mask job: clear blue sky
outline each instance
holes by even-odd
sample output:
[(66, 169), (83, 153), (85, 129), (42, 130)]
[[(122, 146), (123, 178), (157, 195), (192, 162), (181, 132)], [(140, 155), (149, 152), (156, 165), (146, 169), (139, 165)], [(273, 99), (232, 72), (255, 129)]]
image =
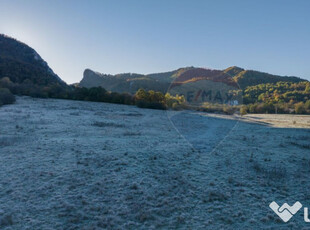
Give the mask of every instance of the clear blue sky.
[(186, 66), (206, 67), (220, 69), (235, 65), (248, 69), (254, 69), (275, 74), (299, 76), (310, 80), (310, 0), (262, 0), (258, 1), (246, 0), (142, 0), (97, 0), (86, 0), (82, 1), (74, 0), (0, 0), (0, 32), (16, 38), (26, 43), (38, 51), (56, 73), (67, 82), (71, 83), (80, 81), (85, 68), (90, 68), (100, 72), (113, 74), (127, 72), (147, 73), (167, 71)]

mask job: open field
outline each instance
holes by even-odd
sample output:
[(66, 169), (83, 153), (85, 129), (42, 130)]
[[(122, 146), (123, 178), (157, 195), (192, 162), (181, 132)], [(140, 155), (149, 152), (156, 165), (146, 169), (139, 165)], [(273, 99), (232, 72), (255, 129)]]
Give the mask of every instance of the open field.
[(241, 116), (235, 116), (219, 114), (205, 113), (204, 112), (203, 116), (220, 118), (239, 121), (252, 123), (264, 125), (272, 127), (283, 128), (301, 128), (310, 129), (310, 115), (306, 115), (284, 114), (249, 114)]
[(274, 127), (287, 128), (310, 128), (310, 115), (293, 115), (273, 114), (258, 114), (252, 115), (245, 115), (243, 119), (247, 120), (251, 122), (255, 122), (264, 124), (269, 125)]
[(133, 106), (86, 102), (18, 97), (16, 104), (0, 107), (0, 229), (259, 229), (300, 229), (310, 227), (303, 220), (303, 212), (299, 211), (288, 223), (283, 223), (268, 207), (271, 201), (292, 204), (299, 200), (304, 206), (310, 207), (310, 182), (308, 178), (310, 171), (310, 138), (309, 117), (288, 115), (245, 115), (240, 121), (224, 117), (189, 113), (177, 113), (169, 119), (166, 111), (140, 109)]

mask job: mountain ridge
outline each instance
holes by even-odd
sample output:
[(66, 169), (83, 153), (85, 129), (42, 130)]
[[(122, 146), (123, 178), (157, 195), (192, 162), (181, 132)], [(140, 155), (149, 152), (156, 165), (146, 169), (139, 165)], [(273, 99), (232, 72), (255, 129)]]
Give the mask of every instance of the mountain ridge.
[(195, 67), (185, 67), (170, 71), (158, 73), (144, 74), (131, 73), (115, 74), (116, 75), (108, 74), (104, 74), (88, 69), (84, 70), (83, 78), (78, 85), (81, 87), (91, 88), (100, 86), (109, 91), (113, 91), (121, 93), (125, 92), (134, 94), (139, 88), (143, 88), (146, 90), (152, 90), (166, 92), (171, 84), (175, 81), (183, 78), (188, 80), (195, 79), (201, 79), (201, 77), (206, 75), (206, 72), (219, 71), (223, 74), (229, 75), (239, 85), (241, 89), (245, 89), (246, 87), (260, 84), (275, 83), (282, 81), (291, 82), (300, 82), (308, 80), (292, 76), (281, 76), (253, 70), (247, 70), (236, 66), (232, 66), (222, 70), (213, 70), (205, 68)]

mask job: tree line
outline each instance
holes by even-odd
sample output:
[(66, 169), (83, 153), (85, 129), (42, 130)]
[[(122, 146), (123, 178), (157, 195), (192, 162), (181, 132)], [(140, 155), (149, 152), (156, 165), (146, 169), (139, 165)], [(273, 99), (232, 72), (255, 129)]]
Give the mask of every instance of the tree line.
[(5, 99), (5, 104), (14, 103), (15, 99), (13, 95), (25, 96), (29, 96), (37, 98), (50, 98), (74, 100), (101, 102), (122, 104), (131, 105), (135, 105), (142, 108), (160, 109), (164, 110), (165, 109), (172, 108), (176, 109), (184, 103), (185, 99), (181, 96), (172, 96), (169, 94), (164, 95), (164, 93), (152, 91), (154, 90), (147, 91), (140, 89), (133, 95), (126, 93), (122, 93), (110, 92), (101, 87), (96, 87), (88, 88), (72, 86), (64, 86), (60, 84), (54, 83), (44, 86), (34, 84), (30, 82), (21, 83), (14, 83), (7, 77), (0, 79), (0, 84), (1, 92), (5, 92), (6, 98), (14, 98), (14, 100)]
[(288, 82), (282, 82), (263, 84), (252, 86), (247, 87), (243, 92), (243, 105), (240, 111), (242, 114), (249, 113), (285, 113), (306, 114), (310, 114), (310, 82), (303, 82), (296, 83)]
[(0, 105), (12, 103), (16, 100), (13, 95), (23, 95), (41, 98), (53, 98), (73, 100), (91, 101), (113, 103), (131, 105), (135, 105), (141, 108), (162, 109), (194, 109), (207, 112), (216, 112), (230, 114), (234, 113), (238, 110), (241, 114), (252, 113), (283, 113), (310, 114), (310, 82), (301, 82), (297, 83), (287, 82), (281, 82), (255, 85), (247, 87), (243, 92), (243, 105), (232, 106), (220, 104), (214, 104), (206, 103), (199, 108), (193, 108), (186, 104), (184, 96), (165, 94), (151, 90), (147, 91), (143, 89), (139, 89), (134, 95), (123, 93), (110, 92), (101, 87), (85, 88), (73, 86), (66, 86), (56, 83), (51, 83), (47, 85), (39, 85), (26, 81), (22, 83), (14, 83), (7, 77), (0, 79)]

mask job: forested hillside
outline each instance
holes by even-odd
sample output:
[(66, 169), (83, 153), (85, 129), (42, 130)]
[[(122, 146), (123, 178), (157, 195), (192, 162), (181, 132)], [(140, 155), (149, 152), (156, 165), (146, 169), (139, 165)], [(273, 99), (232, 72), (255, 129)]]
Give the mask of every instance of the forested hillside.
[(13, 83), (23, 84), (23, 83), (27, 84), (46, 85), (53, 84), (66, 85), (52, 70), (48, 65), (40, 56), (36, 51), (25, 44), (7, 36), (0, 34), (0, 79), (6, 77), (10, 78)]
[(292, 113), (294, 112), (299, 114), (306, 113), (310, 113), (310, 82), (305, 81), (297, 83), (287, 82), (282, 82), (254, 85), (256, 86), (250, 86), (245, 89), (243, 93), (243, 103), (247, 105), (247, 112), (254, 113)]
[(166, 93), (172, 83), (177, 79), (181, 79), (185, 75), (187, 80), (194, 79), (198, 79), (206, 76), (206, 71), (208, 75), (211, 71), (220, 71), (224, 74), (231, 76), (243, 91), (246, 87), (260, 84), (275, 83), (280, 81), (291, 82), (300, 82), (306, 80), (296, 77), (291, 77), (274, 75), (262, 72), (251, 70), (247, 70), (234, 66), (223, 70), (215, 70), (192, 67), (187, 67), (168, 72), (148, 74), (147, 75), (132, 73), (128, 73), (112, 75), (108, 74), (103, 74), (87, 69), (84, 71), (83, 78), (80, 82), (79, 86), (88, 88), (100, 86), (110, 91), (122, 93), (129, 93), (134, 94), (138, 89), (142, 88), (146, 90), (150, 90), (161, 91), (162, 93)]
[(208, 102), (200, 107), (201, 111), (232, 113), (241, 108), (241, 113), (310, 113), (310, 83), (300, 78), (274, 75), (257, 71), (249, 70), (234, 66), (223, 70), (216, 70), (201, 68), (187, 67), (168, 72), (149, 74), (126, 73), (113, 75), (103, 74), (86, 69), (82, 81), (78, 84), (69, 86), (58, 77), (36, 51), (25, 44), (7, 36), (0, 34), (0, 105), (12, 103), (15, 101), (13, 94), (18, 95), (25, 95), (35, 97), (94, 101), (135, 105), (145, 108), (164, 109), (170, 108), (175, 109), (192, 109), (186, 102), (186, 95), (180, 94), (176, 95), (169, 92), (169, 88), (179, 85), (187, 86), (195, 81), (201, 86), (199, 81), (204, 80), (224, 83), (232, 86), (243, 95), (243, 105), (239, 105), (232, 108), (228, 105), (214, 105)]

